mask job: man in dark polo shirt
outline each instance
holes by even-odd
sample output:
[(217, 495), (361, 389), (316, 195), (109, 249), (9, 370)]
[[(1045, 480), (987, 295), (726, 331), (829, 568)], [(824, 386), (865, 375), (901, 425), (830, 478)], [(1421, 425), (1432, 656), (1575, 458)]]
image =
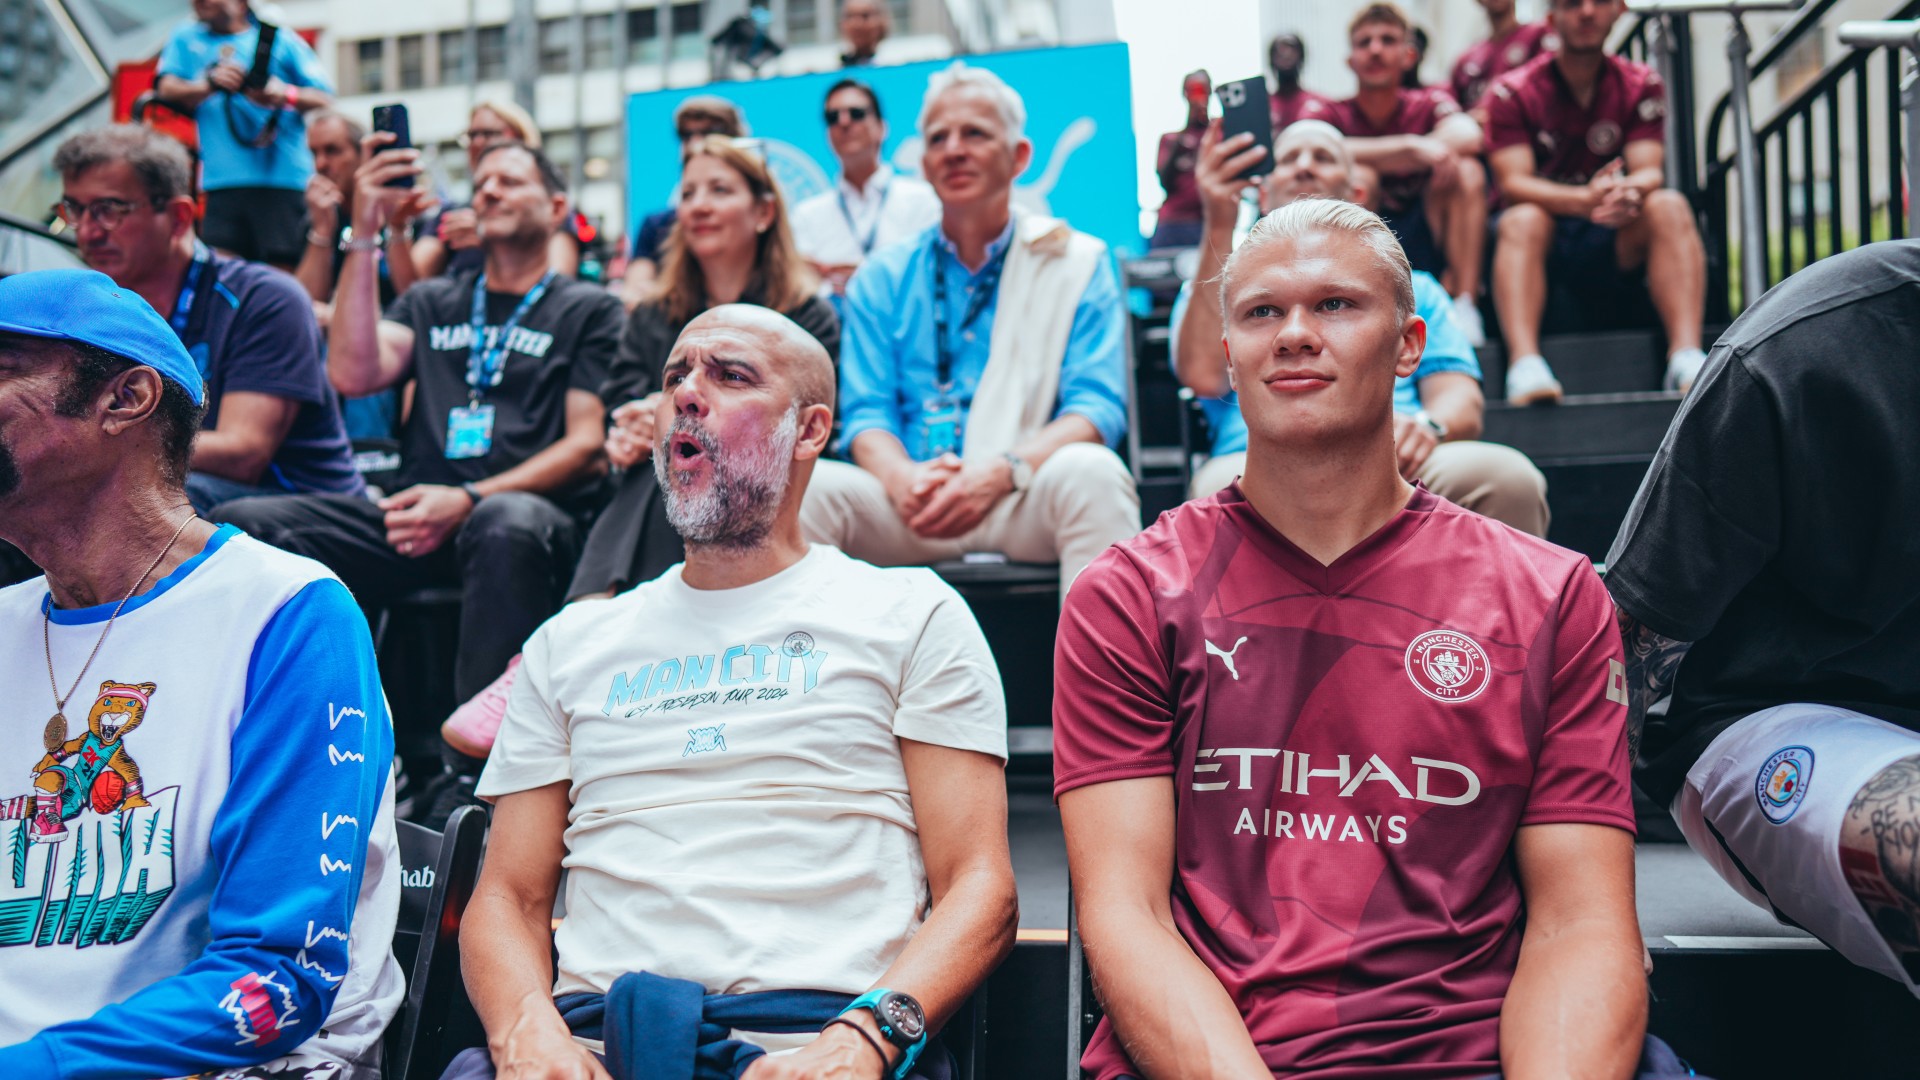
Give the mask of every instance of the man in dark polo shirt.
[(1351, 203), (1308, 198), (1265, 216), (1223, 268), (1224, 345), (1251, 439), (1244, 478), (1211, 498), (1185, 504), (1092, 562), (1066, 596), (1056, 651), (1055, 778), (1082, 934), (1106, 1015), (1082, 1062), (1091, 1080), (1170, 1075), (1477, 1079), (1489, 1076), (1626, 1076), (1642, 1053), (1647, 994), (1632, 891), (1633, 833), (1624, 697), (1614, 689), (1622, 654), (1604, 588), (1585, 558), (1448, 503), (1401, 479), (1392, 438), (1394, 381), (1415, 371), (1426, 340), (1404, 254), (1379, 218)]
[(1579, 282), (1582, 299), (1594, 306), (1616, 303), (1620, 291), (1647, 289), (1665, 330), (1669, 352), (1666, 388), (1687, 390), (1705, 359), (1701, 344), (1705, 282), (1704, 251), (1687, 199), (1664, 185), (1664, 86), (1652, 68), (1604, 52), (1608, 34), (1625, 9), (1623, 0), (1554, 0), (1549, 19), (1561, 43), (1558, 53), (1543, 55), (1496, 81), (1485, 99), (1492, 167), (1505, 208), (1500, 215), (1493, 273), (1494, 297), (1509, 359), (1507, 398), (1512, 404), (1555, 403), (1563, 393), (1538, 348), (1549, 277)]
[[(1646, 791), (1671, 808), (1688, 840), (1734, 889), (1858, 963), (1920, 994), (1920, 531), (1920, 444), (1911, 419), (1920, 384), (1911, 344), (1920, 337), (1920, 240), (1874, 244), (1818, 261), (1767, 293), (1716, 343), (1679, 420), (1668, 433), (1608, 557), (1607, 579), (1626, 639), (1631, 723), (1646, 717), (1638, 777)], [(1664, 716), (1647, 717), (1648, 706), (1672, 693)]]
[(364, 491), (320, 353), (318, 330), (308, 297), (292, 276), (213, 252), (194, 237), (191, 161), (180, 143), (140, 126), (122, 125), (77, 134), (57, 148), (53, 163), (63, 180), (62, 215), (74, 229), (85, 262), (144, 298), (166, 317), (196, 363), (206, 384), (208, 409), (192, 453), (187, 493), (201, 514), (233, 498), (270, 493), (333, 493), (356, 498)]
[(1307, 106), (1300, 117), (1327, 120), (1346, 136), (1355, 161), (1378, 175), (1377, 192), (1375, 207), (1402, 243), (1413, 268), (1435, 274), (1454, 298), (1455, 320), (1471, 345), (1484, 345), (1484, 329), (1477, 305), (1487, 221), (1486, 174), (1479, 160), (1483, 137), (1479, 126), (1443, 87), (1404, 87), (1402, 78), (1414, 65), (1410, 21), (1398, 5), (1378, 1), (1362, 8), (1349, 25), (1350, 64), (1360, 87), (1354, 98)]
[(1470, 46), (1457, 59), (1451, 72), (1450, 87), (1457, 102), (1485, 129), (1487, 118), (1481, 101), (1487, 89), (1502, 75), (1521, 66), (1544, 52), (1552, 52), (1558, 45), (1547, 22), (1523, 23), (1516, 17), (1516, 0), (1477, 0), (1489, 18), (1490, 30), (1489, 37)]
[(547, 245), (568, 207), (562, 180), (544, 155), (517, 142), (490, 146), (476, 168), (474, 209), (484, 229), (485, 270), (419, 282), (381, 315), (372, 248), (390, 208), (412, 197), (408, 189), (383, 187), (385, 180), (418, 175), (417, 150), (385, 150), (369, 158), (355, 178), (353, 242), (336, 293), (328, 362), (334, 383), (356, 397), (414, 380), (413, 406), (401, 431), (401, 463), (396, 492), (380, 502), (331, 495), (240, 501), (224, 508), (221, 516), (260, 538), (326, 563), (366, 602), (429, 585), (460, 584), (464, 594), (454, 688), (458, 699), (470, 698), (501, 672), (535, 628), (557, 609), (577, 558), (583, 495), (603, 471), (604, 411), (597, 392), (616, 347), (623, 311), (611, 293), (552, 272)]

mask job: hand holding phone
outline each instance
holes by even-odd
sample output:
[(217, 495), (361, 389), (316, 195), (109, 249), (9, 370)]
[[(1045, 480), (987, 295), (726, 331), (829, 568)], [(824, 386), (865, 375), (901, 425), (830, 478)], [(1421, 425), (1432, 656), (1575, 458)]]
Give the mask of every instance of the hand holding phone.
[(1249, 180), (1268, 174), (1272, 168), (1272, 121), (1269, 109), (1268, 93), (1263, 75), (1222, 84), (1215, 89), (1223, 108), (1221, 139), (1225, 141), (1241, 134), (1251, 134), (1254, 138), (1253, 146), (1262, 147), (1267, 151), (1260, 162), (1246, 169), (1237, 179)]

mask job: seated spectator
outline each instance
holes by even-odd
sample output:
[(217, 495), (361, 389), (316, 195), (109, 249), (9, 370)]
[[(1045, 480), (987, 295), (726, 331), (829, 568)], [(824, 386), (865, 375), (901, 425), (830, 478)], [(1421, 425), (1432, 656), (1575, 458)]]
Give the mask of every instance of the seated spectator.
[(1275, 135), (1308, 112), (1310, 105), (1317, 103), (1324, 105), (1328, 99), (1301, 86), (1300, 81), (1306, 54), (1304, 44), (1297, 33), (1287, 32), (1273, 37), (1268, 50), (1269, 63), (1274, 76), (1274, 85), (1268, 99)]
[(194, 0), (195, 21), (177, 28), (167, 39), (156, 66), (155, 94), (191, 112), (195, 117), (205, 209), (200, 228), (204, 241), (224, 254), (290, 271), (302, 256), (304, 223), (304, 188), (314, 169), (302, 120), (303, 114), (332, 106), (331, 87), (317, 56), (302, 37), (289, 29), (273, 34), (265, 83), (256, 86), (247, 84), (263, 25), (246, 0)]
[[(1920, 517), (1920, 446), (1909, 415), (1920, 390), (1910, 344), (1920, 332), (1920, 241), (1875, 244), (1818, 261), (1760, 297), (1717, 343), (1608, 555), (1607, 579), (1626, 642), (1625, 691), (1641, 765), (1637, 779), (1655, 800), (1670, 807), (1688, 841), (1734, 890), (1859, 964), (1920, 995), (1920, 881), (1914, 838), (1920, 834), (1920, 553), (1912, 523)], [(1670, 696), (1664, 715), (1650, 715), (1649, 705)]]
[(941, 204), (931, 188), (922, 179), (898, 174), (880, 158), (887, 134), (879, 98), (870, 86), (850, 78), (835, 83), (826, 96), (825, 115), (829, 142), (841, 166), (841, 176), (834, 190), (820, 193), (797, 204), (792, 211), (793, 239), (800, 253), (839, 295), (860, 263), (875, 250), (916, 237), (939, 221)]
[(1471, 345), (1484, 345), (1484, 328), (1476, 305), (1485, 247), (1487, 214), (1486, 173), (1480, 162), (1482, 131), (1445, 89), (1437, 87), (1405, 88), (1401, 80), (1412, 64), (1411, 24), (1402, 10), (1391, 2), (1368, 3), (1349, 24), (1350, 64), (1360, 87), (1355, 98), (1306, 108), (1304, 117), (1327, 120), (1347, 136), (1353, 158), (1377, 177), (1376, 208), (1401, 241), (1414, 268), (1436, 274), (1454, 299), (1456, 322)]
[(1469, 47), (1455, 62), (1450, 78), (1451, 90), (1456, 100), (1485, 129), (1489, 123), (1482, 98), (1493, 82), (1509, 71), (1519, 68), (1540, 54), (1553, 52), (1559, 47), (1548, 22), (1521, 23), (1515, 12), (1516, 0), (1476, 0), (1488, 16), (1490, 31), (1488, 38)]
[(890, 32), (890, 13), (885, 0), (842, 0), (839, 23), (842, 40), (846, 48), (839, 59), (843, 68), (874, 66), (877, 62), (877, 51)]
[(1204, 69), (1191, 72), (1184, 78), (1182, 89), (1188, 112), (1186, 125), (1182, 130), (1162, 134), (1157, 155), (1157, 174), (1165, 196), (1157, 214), (1155, 231), (1149, 244), (1150, 248), (1189, 247), (1198, 243), (1201, 233), (1199, 196), (1194, 179), (1194, 168), (1201, 138), (1208, 126), (1208, 111), (1212, 88), (1209, 74)]
[(1406, 258), (1382, 220), (1358, 206), (1324, 199), (1297, 201), (1264, 217), (1224, 267), (1227, 352), (1251, 436), (1246, 476), (1213, 498), (1182, 505), (1094, 562), (1066, 598), (1056, 653), (1055, 780), (1085, 952), (1106, 1014), (1081, 1063), (1093, 1080), (1162, 1074), (1168, 1063), (1191, 1063), (1194, 1075), (1321, 1077), (1627, 1076), (1642, 1053), (1648, 999), (1633, 894), (1633, 828), (1625, 706), (1606, 690), (1622, 659), (1604, 589), (1585, 558), (1439, 500), (1402, 478), (1392, 437), (1394, 383), (1416, 370), (1424, 341)]
[(393, 738), (366, 618), (326, 568), (197, 518), (183, 490), (205, 393), (195, 361), (149, 304), (92, 270), (49, 270), (0, 280), (0, 532), (47, 570), (44, 577), (0, 591), (0, 675), (9, 691), (0, 744), (12, 780), (0, 802), (0, 843), (11, 857), (0, 975), (13, 990), (0, 1003), (0, 1077), (183, 1077), (232, 1069), (267, 1075), (379, 1080), (382, 1036), (406, 989), (390, 949), (401, 892), (390, 775)]
[(1507, 397), (1515, 405), (1560, 401), (1562, 389), (1540, 352), (1540, 328), (1550, 279), (1577, 281), (1584, 300), (1646, 288), (1665, 328), (1669, 351), (1666, 387), (1688, 390), (1705, 359), (1701, 347), (1705, 284), (1704, 250), (1686, 197), (1664, 185), (1664, 86), (1652, 68), (1605, 52), (1605, 40), (1624, 8), (1623, 0), (1555, 0), (1549, 17), (1561, 46), (1496, 81), (1487, 97), (1491, 161), (1505, 208), (1500, 215), (1494, 265), (1494, 297), (1508, 356)]
[(181, 144), (146, 127), (121, 125), (80, 133), (58, 147), (52, 163), (64, 182), (60, 213), (73, 229), (83, 260), (164, 313), (205, 379), (208, 402), (200, 435), (194, 441), (186, 491), (201, 514), (229, 500), (255, 494), (330, 493), (357, 499), (365, 488), (354, 467), (337, 400), (328, 382), (311, 301), (295, 280), (261, 265), (217, 254), (193, 237), (192, 161)]
[[(330, 317), (332, 298), (351, 238), (353, 176), (364, 160), (366, 130), (359, 122), (330, 109), (308, 117), (308, 144), (316, 166), (306, 191), (308, 221), (307, 246), (294, 273), (316, 304), (316, 314)], [(416, 280), (411, 234), (412, 219), (431, 202), (431, 192), (417, 189), (414, 200), (395, 206), (394, 220), (385, 231), (376, 250), (380, 301), (383, 309)]]
[[(839, 324), (830, 304), (818, 294), (818, 280), (796, 252), (779, 190), (764, 162), (750, 149), (723, 135), (692, 140), (683, 176), (677, 232), (654, 297), (631, 312), (601, 395), (612, 419), (606, 450), (611, 464), (622, 470), (610, 501), (594, 523), (566, 596), (570, 599), (603, 598), (658, 577), (687, 556), (680, 535), (669, 520), (659, 477), (649, 464), (662, 433), (655, 430), (656, 407), (664, 391), (663, 373), (676, 339), (696, 316), (724, 304), (754, 304), (780, 311), (808, 332), (833, 357), (839, 353)], [(456, 782), (471, 785), (493, 744), (519, 667), (510, 662), (502, 676), (453, 714), (442, 728)]]
[[(638, 228), (621, 287), (623, 304), (630, 311), (649, 296), (664, 256), (666, 243), (674, 230), (677, 208), (671, 206), (644, 216)], [(675, 131), (681, 145), (683, 163), (695, 140), (711, 134), (742, 138), (748, 133), (745, 122), (735, 105), (723, 98), (710, 95), (696, 95), (681, 102), (674, 114)]]
[[(458, 277), (480, 272), (485, 262), (485, 247), (476, 207), (470, 202), (447, 205), (420, 221), (413, 246), (417, 275), (422, 278), (438, 276)], [(488, 100), (474, 106), (470, 112), (468, 128), (459, 138), (468, 156), (469, 172), (478, 191), (478, 162), (493, 145), (515, 141), (538, 151), (542, 145), (541, 133), (530, 115), (511, 101)], [(550, 239), (549, 264), (562, 277), (572, 277), (578, 272), (581, 246), (571, 213)]]
[(923, 169), (943, 203), (942, 222), (912, 242), (876, 252), (856, 275), (848, 289), (842, 375), (844, 445), (855, 463), (821, 462), (802, 513), (808, 535), (868, 561), (890, 565), (929, 563), (974, 552), (999, 552), (1016, 561), (1059, 562), (1062, 591), (1097, 553), (1139, 530), (1138, 498), (1130, 474), (1112, 449), (1125, 434), (1125, 314), (1104, 244), (1060, 221), (1012, 211), (1012, 182), (1032, 159), (1022, 99), (995, 74), (957, 62), (931, 78), (919, 124), (926, 150)]
[[(673, 451), (653, 458), (672, 524), (685, 538), (686, 562), (623, 596), (568, 608), (534, 634), (480, 793), (496, 803), (487, 861), (463, 927), (466, 986), (490, 1040), (452, 1063), (447, 1078), (492, 1077), (495, 1063), (541, 1061), (549, 1075), (606, 1076), (583, 1040), (603, 1040), (613, 1075), (658, 1078), (719, 1075), (761, 1077), (946, 1077), (952, 1065), (930, 1038), (1011, 950), (1018, 913), (1006, 832), (1004, 699), (993, 656), (963, 600), (927, 570), (882, 570), (805, 541), (797, 518), (810, 471), (832, 437), (832, 360), (806, 330), (763, 308), (727, 304), (695, 318), (673, 347), (654, 421)], [(549, 921), (564, 861), (567, 915), (554, 932)]]
[[(1478, 358), (1453, 323), (1452, 308), (1444, 289), (1428, 273), (1413, 271), (1415, 311), (1427, 325), (1424, 350), (1412, 375), (1395, 381), (1393, 427), (1397, 457), (1404, 479), (1418, 480), (1436, 495), (1542, 538), (1549, 522), (1545, 479), (1523, 453), (1510, 447), (1476, 441), (1484, 422)], [(1265, 155), (1244, 136), (1222, 142), (1216, 126), (1205, 141), (1198, 172), (1208, 230), (1197, 270), (1176, 301), (1172, 317), (1173, 364), (1182, 382), (1199, 395), (1213, 432), (1212, 458), (1193, 477), (1189, 496), (1202, 499), (1227, 486), (1245, 470), (1249, 430), (1230, 386), (1220, 302), (1220, 271), (1237, 241), (1233, 226), (1244, 182), (1233, 178)], [(1262, 214), (1306, 197), (1362, 201), (1352, 182), (1353, 164), (1342, 136), (1328, 124), (1309, 120), (1290, 126), (1275, 143), (1275, 167), (1258, 188)]]
[(556, 609), (578, 553), (580, 523), (604, 470), (604, 411), (597, 394), (619, 335), (620, 305), (606, 290), (561, 276), (550, 264), (551, 239), (567, 212), (561, 176), (538, 150), (510, 141), (489, 147), (478, 163), (473, 209), (483, 230), (484, 270), (420, 282), (381, 314), (372, 243), (393, 207), (415, 198), (411, 189), (385, 187), (385, 181), (418, 175), (418, 151), (387, 149), (368, 157), (355, 178), (351, 245), (336, 296), (328, 360), (332, 380), (344, 395), (361, 396), (412, 381), (412, 404), (400, 433), (399, 491), (380, 500), (323, 495), (241, 500), (221, 508), (220, 517), (277, 546), (317, 559), (335, 570), (363, 603), (380, 604), (421, 587), (459, 585), (463, 594), (454, 690), (460, 700), (477, 692), (503, 669), (531, 632)]

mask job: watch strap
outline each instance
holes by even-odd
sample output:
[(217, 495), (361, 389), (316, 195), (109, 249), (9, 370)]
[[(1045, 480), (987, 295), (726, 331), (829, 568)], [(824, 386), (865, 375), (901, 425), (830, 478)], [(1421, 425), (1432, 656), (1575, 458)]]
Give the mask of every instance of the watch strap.
[(459, 485), (461, 489), (472, 501), (477, 506), (485, 497), (473, 482), (466, 482)]

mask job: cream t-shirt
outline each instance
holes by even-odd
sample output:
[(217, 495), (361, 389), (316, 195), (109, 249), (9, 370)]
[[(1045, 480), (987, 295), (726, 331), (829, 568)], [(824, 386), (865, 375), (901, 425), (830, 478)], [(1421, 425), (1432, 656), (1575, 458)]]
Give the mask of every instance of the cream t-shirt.
[(926, 568), (877, 568), (817, 545), (801, 561), (769, 579), (734, 590), (697, 590), (683, 583), (680, 565), (616, 598), (572, 604), (533, 635), (478, 793), (492, 798), (568, 779), (572, 804), (566, 836), (565, 918), (556, 938), (559, 963), (555, 992), (606, 991), (619, 975), (640, 970), (696, 981), (712, 993), (818, 989), (858, 994), (873, 985), (926, 917), (928, 888), (898, 740), (904, 738), (1006, 758), (1006, 725), (1003, 687), (983, 634), (959, 595)]

